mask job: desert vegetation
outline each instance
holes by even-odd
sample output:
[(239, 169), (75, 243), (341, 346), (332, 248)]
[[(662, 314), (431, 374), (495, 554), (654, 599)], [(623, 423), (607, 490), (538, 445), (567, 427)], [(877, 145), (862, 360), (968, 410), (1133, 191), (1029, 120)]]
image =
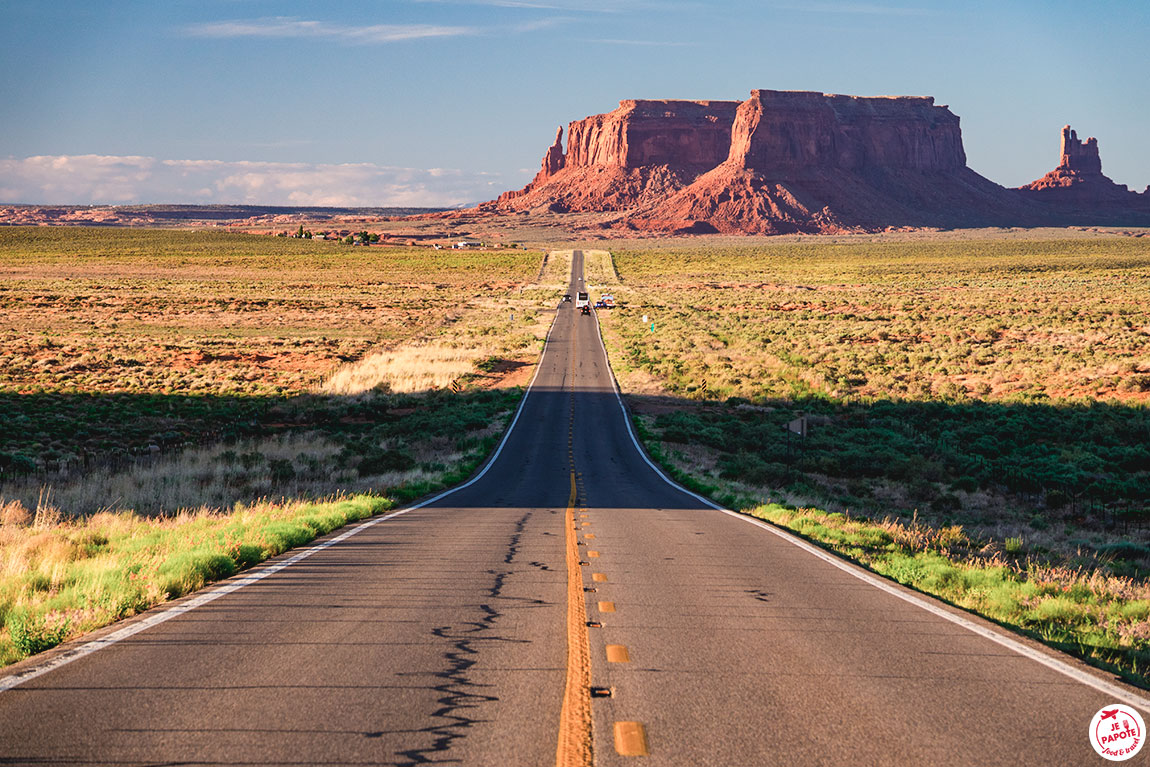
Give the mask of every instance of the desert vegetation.
[(0, 505), (0, 604), (4, 609), (3, 631), (0, 635), (0, 664), (6, 664), (52, 647), (69, 638), (198, 589), (209, 583), (349, 523), (391, 508), (392, 500), (376, 496), (355, 496), (316, 504), (296, 502), (241, 504), (224, 512), (204, 507), (161, 518), (147, 518), (128, 512), (103, 512), (66, 521), (57, 511), (43, 507), (32, 517), (18, 501)]
[[(711, 248), (629, 244), (614, 251), (623, 308), (600, 313), (612, 360), (650, 449), (688, 481), (734, 508), (752, 509), (909, 584), (1116, 664), (1135, 676), (1144, 672), (1150, 624), (1140, 611), (1150, 567), (1150, 328), (1142, 297), (1150, 291), (1150, 245), (1142, 239), (1104, 237), (1031, 238), (991, 237), (916, 241), (860, 238)], [(943, 575), (932, 576), (886, 561), (909, 553)], [(1000, 586), (1016, 596), (995, 607), (982, 598)], [(806, 420), (805, 438), (786, 427)], [(871, 536), (873, 545), (843, 543)], [(917, 535), (926, 544), (907, 547)]]
[(541, 254), (510, 250), (468, 253), (404, 247), (348, 248), (338, 242), (180, 231), (0, 228), (0, 492), (0, 662), (6, 662), (187, 591), (333, 528), (463, 479), (487, 456), (519, 400), (550, 317), (541, 311), (555, 291), (535, 286)]

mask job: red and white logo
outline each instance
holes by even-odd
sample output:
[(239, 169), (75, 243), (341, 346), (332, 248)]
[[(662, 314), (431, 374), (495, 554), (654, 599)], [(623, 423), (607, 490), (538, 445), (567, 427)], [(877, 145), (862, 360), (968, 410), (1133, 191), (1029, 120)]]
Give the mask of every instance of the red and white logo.
[(1096, 713), (1091, 722), (1089, 733), (1091, 744), (1099, 755), (1111, 761), (1123, 761), (1135, 756), (1143, 746), (1146, 736), (1145, 724), (1140, 714), (1134, 708), (1120, 704), (1114, 704), (1104, 707)]

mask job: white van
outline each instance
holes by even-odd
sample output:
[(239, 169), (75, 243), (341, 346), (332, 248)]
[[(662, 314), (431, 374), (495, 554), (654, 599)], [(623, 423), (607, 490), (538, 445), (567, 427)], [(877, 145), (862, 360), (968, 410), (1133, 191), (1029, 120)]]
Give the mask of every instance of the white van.
[(590, 308), (589, 293), (587, 292), (581, 291), (577, 293), (575, 304), (575, 308), (579, 310), (584, 314), (590, 314)]

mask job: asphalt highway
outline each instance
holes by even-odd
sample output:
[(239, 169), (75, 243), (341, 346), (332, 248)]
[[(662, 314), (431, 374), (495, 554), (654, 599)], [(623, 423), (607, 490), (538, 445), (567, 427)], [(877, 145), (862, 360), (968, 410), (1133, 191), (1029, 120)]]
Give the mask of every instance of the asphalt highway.
[[(560, 305), (535, 381), (501, 450), (478, 480), (434, 502), (373, 525), (266, 577), (0, 693), (0, 765), (554, 765), (574, 639), (582, 639), (590, 664), (590, 731), (574, 730), (591, 743), (595, 765), (1102, 765), (1086, 739), (1090, 719), (1103, 705), (1143, 695), (1071, 660), (1025, 642), (1030, 652), (1073, 670), (1079, 679), (945, 618), (959, 612), (935, 604), (933, 613), (905, 599), (898, 587), (883, 590), (768, 530), (716, 509), (666, 482), (638, 451), (617, 398), (595, 320)], [(586, 623), (571, 620), (570, 594), (579, 593)], [(583, 257), (576, 251), (570, 293), (578, 289)]]

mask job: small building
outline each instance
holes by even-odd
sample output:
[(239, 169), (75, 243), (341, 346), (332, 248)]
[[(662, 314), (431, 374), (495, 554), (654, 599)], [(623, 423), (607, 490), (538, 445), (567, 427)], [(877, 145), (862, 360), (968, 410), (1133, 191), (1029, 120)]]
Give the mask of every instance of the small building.
[(462, 240), (457, 242), (453, 245), (453, 249), (474, 249), (482, 247), (482, 243), (477, 241), (467, 240)]

